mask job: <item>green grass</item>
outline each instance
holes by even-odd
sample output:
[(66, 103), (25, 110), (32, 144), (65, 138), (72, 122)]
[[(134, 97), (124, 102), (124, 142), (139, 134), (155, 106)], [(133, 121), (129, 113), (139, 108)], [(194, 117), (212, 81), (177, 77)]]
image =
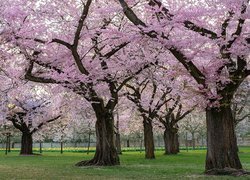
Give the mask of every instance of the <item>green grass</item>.
[[(86, 153), (88, 151), (86, 147), (63, 147), (63, 152), (77, 152)], [(140, 151), (138, 152), (144, 151), (144, 148), (136, 147), (125, 147), (121, 150), (124, 152), (131, 152)], [(52, 148), (42, 148), (42, 151), (45, 152), (60, 152), (61, 150), (60, 148), (56, 147)], [(155, 151), (163, 151), (164, 149), (164, 147), (157, 147), (156, 146)], [(20, 152), (20, 148), (12, 148), (11, 151), (14, 152)], [(40, 152), (39, 148), (33, 148), (33, 152), (35, 153), (39, 153)], [(196, 147), (196, 150), (205, 150), (208, 148), (204, 147)], [(90, 147), (89, 152), (95, 152), (95, 147)], [(3, 148), (0, 148), (0, 154), (1, 152), (1, 151), (5, 151), (7, 149)], [(186, 147), (180, 147), (180, 150), (186, 150)], [(192, 147), (188, 147), (188, 150), (192, 150), (193, 149)]]
[[(61, 154), (57, 152), (46, 152), (41, 156), (19, 156), (17, 152), (12, 152), (5, 156), (3, 150), (0, 154), (0, 179), (40, 179), (47, 180), (51, 179), (55, 180), (68, 179), (79, 179), (86, 180), (99, 179), (103, 180), (108, 179), (144, 179), (148, 180), (155, 179), (227, 179), (235, 179), (234, 177), (224, 176), (223, 177), (207, 176), (203, 175), (205, 156), (205, 150), (191, 150), (188, 152), (182, 150), (180, 154), (168, 156), (163, 155), (163, 151), (156, 151), (156, 160), (144, 160), (144, 153), (134, 152), (125, 152), (120, 156), (121, 164), (120, 166), (110, 167), (75, 167), (74, 164), (79, 161), (89, 159), (93, 156), (93, 153), (89, 154), (68, 152)], [(240, 148), (240, 157), (244, 168), (250, 170), (250, 148), (244, 147), (246, 148)], [(238, 179), (250, 179), (249, 175), (248, 177), (241, 177)]]

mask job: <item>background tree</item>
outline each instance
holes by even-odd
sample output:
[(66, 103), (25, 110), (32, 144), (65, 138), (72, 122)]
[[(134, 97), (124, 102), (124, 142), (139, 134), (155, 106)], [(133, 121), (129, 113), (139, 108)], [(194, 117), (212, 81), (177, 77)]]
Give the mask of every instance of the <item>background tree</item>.
[[(131, 83), (126, 85), (128, 89), (127, 96), (128, 99), (134, 103), (143, 119), (144, 135), (145, 157), (145, 158), (149, 159), (153, 159), (155, 158), (154, 149), (155, 149), (153, 133), (153, 127), (152, 122), (157, 116), (157, 114), (163, 105), (164, 106), (169, 100), (170, 102), (171, 98), (167, 99), (166, 100), (166, 96), (169, 92), (170, 94), (171, 89), (166, 87), (161, 89), (159, 88), (161, 88), (159, 84), (153, 80), (151, 80), (146, 77), (140, 77), (142, 78), (138, 78)], [(150, 71), (146, 71), (145, 73), (150, 73)], [(159, 91), (163, 92), (159, 94), (158, 90)]]
[(193, 111), (194, 108), (193, 108), (189, 110), (183, 110), (183, 106), (180, 101), (180, 96), (179, 96), (174, 100), (173, 101), (171, 106), (170, 103), (166, 103), (165, 106), (165, 108), (163, 108), (163, 113), (159, 116), (158, 117), (159, 121), (161, 122), (164, 127), (164, 138), (165, 150), (165, 154), (175, 154), (179, 153), (179, 148), (178, 131), (179, 127), (178, 125), (179, 121), (183, 119), (186, 116)]
[(250, 107), (250, 87), (250, 81), (248, 81), (249, 77), (247, 80), (243, 82), (235, 94), (234, 99), (231, 106), (233, 115), (234, 122), (236, 127), (240, 122), (246, 120), (244, 119), (249, 119), (250, 115), (249, 107)]
[(187, 132), (191, 134), (192, 142), (192, 148), (195, 149), (196, 147), (196, 141), (197, 135), (204, 126), (205, 121), (205, 117), (204, 113), (200, 112), (197, 111), (189, 115), (181, 124), (182, 128)]
[[(13, 126), (22, 132), (21, 149), (20, 155), (28, 155), (33, 154), (32, 147), (33, 140), (32, 139), (32, 135), (46, 124), (50, 122), (52, 122), (60, 118), (60, 115), (57, 116), (52, 118), (46, 118), (48, 112), (44, 112), (40, 110), (46, 106), (47, 102), (39, 102), (38, 104), (34, 104), (34, 102), (29, 102), (30, 104), (17, 101), (16, 102), (15, 104), (9, 104), (10, 112), (7, 117), (7, 120), (11, 121), (13, 124)], [(37, 119), (37, 115), (39, 118), (43, 118), (43, 120), (39, 122)], [(44, 114), (46, 114), (45, 118)]]

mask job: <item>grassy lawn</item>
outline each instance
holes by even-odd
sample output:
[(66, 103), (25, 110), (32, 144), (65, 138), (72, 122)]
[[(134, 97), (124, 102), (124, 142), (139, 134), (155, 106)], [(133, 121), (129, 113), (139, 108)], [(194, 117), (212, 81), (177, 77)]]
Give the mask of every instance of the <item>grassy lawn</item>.
[[(188, 151), (181, 151), (179, 155), (165, 156), (163, 155), (163, 151), (156, 151), (156, 160), (144, 160), (144, 153), (134, 152), (125, 152), (120, 156), (121, 164), (120, 166), (110, 167), (83, 167), (79, 168), (74, 166), (75, 163), (84, 159), (90, 159), (93, 155), (93, 153), (87, 155), (83, 153), (66, 152), (62, 155), (57, 152), (46, 152), (41, 156), (31, 156), (29, 157), (19, 156), (17, 152), (11, 152), (6, 156), (2, 150), (0, 153), (0, 179), (41, 179), (46, 180), (51, 179), (55, 180), (68, 179), (81, 179), (85, 180), (100, 179), (104, 180), (107, 179), (149, 179), (147, 180), (156, 179), (234, 179), (236, 178), (227, 176), (219, 177), (207, 176), (203, 175), (205, 156), (205, 150)], [(250, 147), (240, 148), (240, 157), (244, 168), (250, 170)], [(246, 177), (241, 177), (237, 179), (250, 179), (250, 176)]]

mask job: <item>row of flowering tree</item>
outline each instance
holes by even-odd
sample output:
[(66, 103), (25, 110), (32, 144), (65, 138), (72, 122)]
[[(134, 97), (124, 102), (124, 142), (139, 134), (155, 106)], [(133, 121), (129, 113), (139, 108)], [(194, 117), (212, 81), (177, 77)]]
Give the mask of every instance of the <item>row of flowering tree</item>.
[[(133, 76), (149, 66), (148, 63), (137, 61), (144, 53), (138, 54), (134, 53), (137, 49), (132, 47), (138, 46), (140, 42), (136, 42), (141, 39), (135, 35), (135, 40), (131, 38), (126, 38), (127, 34), (132, 35), (130, 31), (126, 29), (115, 12), (111, 12), (112, 16), (109, 14), (103, 17), (101, 6), (110, 6), (110, 3), (93, 3), (91, 0), (85, 2), (79, 1), (63, 3), (60, 1), (47, 1), (44, 3), (25, 1), (9, 1), (1, 3), (4, 13), (1, 20), (5, 28), (2, 33), (5, 49), (11, 49), (5, 55), (5, 59), (17, 59), (24, 64), (24, 73), (20, 75), (30, 81), (41, 83), (59, 84), (69, 89), (85, 98), (91, 105), (96, 115), (96, 154), (92, 160), (80, 162), (76, 165), (115, 165), (119, 164), (119, 159), (114, 142), (114, 117), (113, 112), (118, 100), (118, 93), (122, 88)], [(119, 59), (130, 56), (130, 63)], [(127, 52), (120, 52), (121, 49), (126, 47)], [(131, 40), (135, 41), (134, 45)]]
[[(130, 83), (126, 84), (127, 91), (126, 95), (129, 100), (132, 101), (143, 119), (144, 135), (145, 157), (149, 159), (155, 158), (154, 151), (153, 124), (156, 123), (164, 129), (165, 154), (176, 154), (179, 152), (178, 131), (178, 123), (187, 115), (193, 111), (194, 107), (190, 98), (189, 103), (185, 102), (180, 98), (185, 99), (188, 92), (187, 88), (185, 86), (185, 78), (183, 78), (176, 73), (174, 78), (170, 78), (168, 74), (170, 70), (166, 72), (166, 68), (161, 68), (161, 66), (156, 67), (152, 67), (144, 71), (144, 73), (141, 73), (139, 77), (135, 77)], [(186, 108), (181, 104), (185, 103)]]
[(242, 169), (242, 166), (238, 156), (234, 125), (234, 120), (232, 115), (231, 106), (233, 95), (242, 82), (250, 73), (250, 69), (248, 69), (249, 57), (249, 10), (249, 0), (235, 1), (210, 1), (212, 2), (203, 1), (198, 4), (185, 1), (181, 1), (174, 4), (162, 2), (158, 0), (151, 0), (144, 4), (145, 12), (144, 17), (137, 13), (137, 9), (133, 10), (130, 1), (118, 0), (126, 16), (138, 29), (142, 33), (149, 38), (163, 45), (168, 51), (171, 57), (173, 57), (183, 65), (197, 83), (197, 86), (203, 94), (206, 101), (207, 140), (208, 148), (206, 160), (206, 172), (210, 174), (224, 172), (225, 168)]
[[(150, 124), (154, 118), (158, 119), (165, 127), (175, 131), (177, 122), (188, 114), (193, 107), (184, 107), (180, 102), (183, 91), (175, 85), (171, 87), (171, 81), (176, 81), (172, 74), (179, 70), (185, 75), (184, 86), (193, 90), (193, 96), (197, 96), (198, 106), (206, 108), (207, 136), (208, 150), (206, 160), (206, 172), (211, 174), (224, 172), (226, 168), (243, 169), (238, 156), (234, 120), (231, 109), (231, 105), (234, 94), (242, 82), (250, 73), (249, 66), (249, 4), (249, 0), (231, 1), (223, 0), (219, 2), (215, 1), (202, 1), (198, 3), (187, 1), (167, 1), (153, 0), (137, 1), (133, 0), (95, 1), (90, 0), (82, 1), (73, 1), (47, 0), (43, 1), (17, 0), (8, 0), (0, 3), (1, 43), (1, 56), (3, 60), (2, 65), (13, 77), (44, 84), (57, 84), (83, 97), (90, 105), (95, 113), (96, 119), (96, 151), (93, 159), (77, 163), (77, 165), (116, 165), (120, 164), (114, 141), (114, 112), (119, 100), (120, 93), (129, 89), (127, 95), (128, 99), (135, 103), (138, 110), (143, 118), (146, 152), (150, 152), (154, 146), (150, 139), (153, 135), (152, 128)], [(145, 79), (140, 74), (153, 67), (167, 69), (169, 77), (165, 76), (157, 77), (157, 81)], [(174, 134), (166, 134), (166, 138), (172, 141), (176, 139)], [(147, 92), (148, 99), (140, 100), (143, 92)], [(167, 98), (167, 96), (172, 90), (176, 96)], [(153, 152), (149, 157), (154, 157)], [(171, 101), (170, 105), (165, 104)]]

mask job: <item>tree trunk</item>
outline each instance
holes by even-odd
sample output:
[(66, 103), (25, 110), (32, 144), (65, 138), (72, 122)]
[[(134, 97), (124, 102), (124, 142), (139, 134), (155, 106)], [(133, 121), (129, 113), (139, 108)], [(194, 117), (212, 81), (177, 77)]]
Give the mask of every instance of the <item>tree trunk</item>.
[(194, 132), (190, 133), (192, 134), (192, 147), (194, 151), (195, 148), (195, 136)]
[(117, 153), (121, 155), (122, 153), (121, 146), (120, 133), (118, 133), (120, 132), (116, 133), (116, 138), (115, 139), (117, 151)]
[(23, 155), (31, 155), (33, 154), (32, 145), (33, 141), (32, 140), (32, 134), (28, 132), (22, 132), (21, 145), (21, 150), (20, 154)]
[(6, 138), (6, 144), (5, 155), (9, 154), (8, 153), (8, 137), (9, 137), (7, 133)]
[(186, 131), (185, 140), (186, 150), (188, 153), (188, 133)]
[(120, 135), (119, 128), (119, 119), (118, 106), (117, 109), (117, 115), (116, 113), (117, 117), (116, 126), (116, 131), (115, 136), (116, 134), (115, 138), (115, 142), (117, 150), (117, 153), (121, 155), (122, 154), (121, 145)]
[(61, 150), (60, 151), (62, 155), (63, 153), (63, 141), (61, 141), (60, 144), (60, 148)]
[(204, 136), (202, 134), (201, 139), (201, 146), (204, 147)]
[(143, 121), (144, 131), (144, 138), (145, 154), (145, 158), (148, 159), (155, 159), (154, 148), (155, 148), (154, 145), (153, 132), (152, 121), (146, 118), (145, 117)]
[(87, 150), (87, 154), (89, 154), (90, 146), (91, 135), (91, 131), (89, 129), (88, 138)]
[(9, 134), (8, 143), (8, 152), (11, 152), (11, 136)]
[(39, 151), (41, 155), (42, 153), (42, 142), (39, 142)]
[(128, 138), (126, 142), (127, 142), (127, 147), (130, 147), (130, 142)]
[(219, 174), (220, 170), (225, 171), (223, 170), (230, 168), (237, 169), (242, 169), (242, 166), (238, 156), (236, 139), (233, 119), (231, 110), (230, 106), (223, 106), (218, 109), (212, 108), (206, 110), (207, 132), (207, 146), (208, 148), (206, 158), (206, 174)]
[(140, 139), (140, 154), (142, 151), (143, 143), (143, 139), (141, 137)]
[(76, 164), (76, 166), (111, 166), (118, 165), (120, 164), (119, 159), (118, 153), (117, 153), (115, 144), (114, 135), (114, 120), (112, 111), (108, 110), (103, 110), (101, 106), (95, 105), (99, 107), (94, 107), (95, 112), (97, 119), (95, 127), (96, 131), (96, 151), (93, 159), (86, 161), (82, 161)]
[(165, 129), (164, 134), (164, 138), (165, 150), (165, 154), (175, 154), (179, 153), (179, 147), (178, 134), (176, 129)]

